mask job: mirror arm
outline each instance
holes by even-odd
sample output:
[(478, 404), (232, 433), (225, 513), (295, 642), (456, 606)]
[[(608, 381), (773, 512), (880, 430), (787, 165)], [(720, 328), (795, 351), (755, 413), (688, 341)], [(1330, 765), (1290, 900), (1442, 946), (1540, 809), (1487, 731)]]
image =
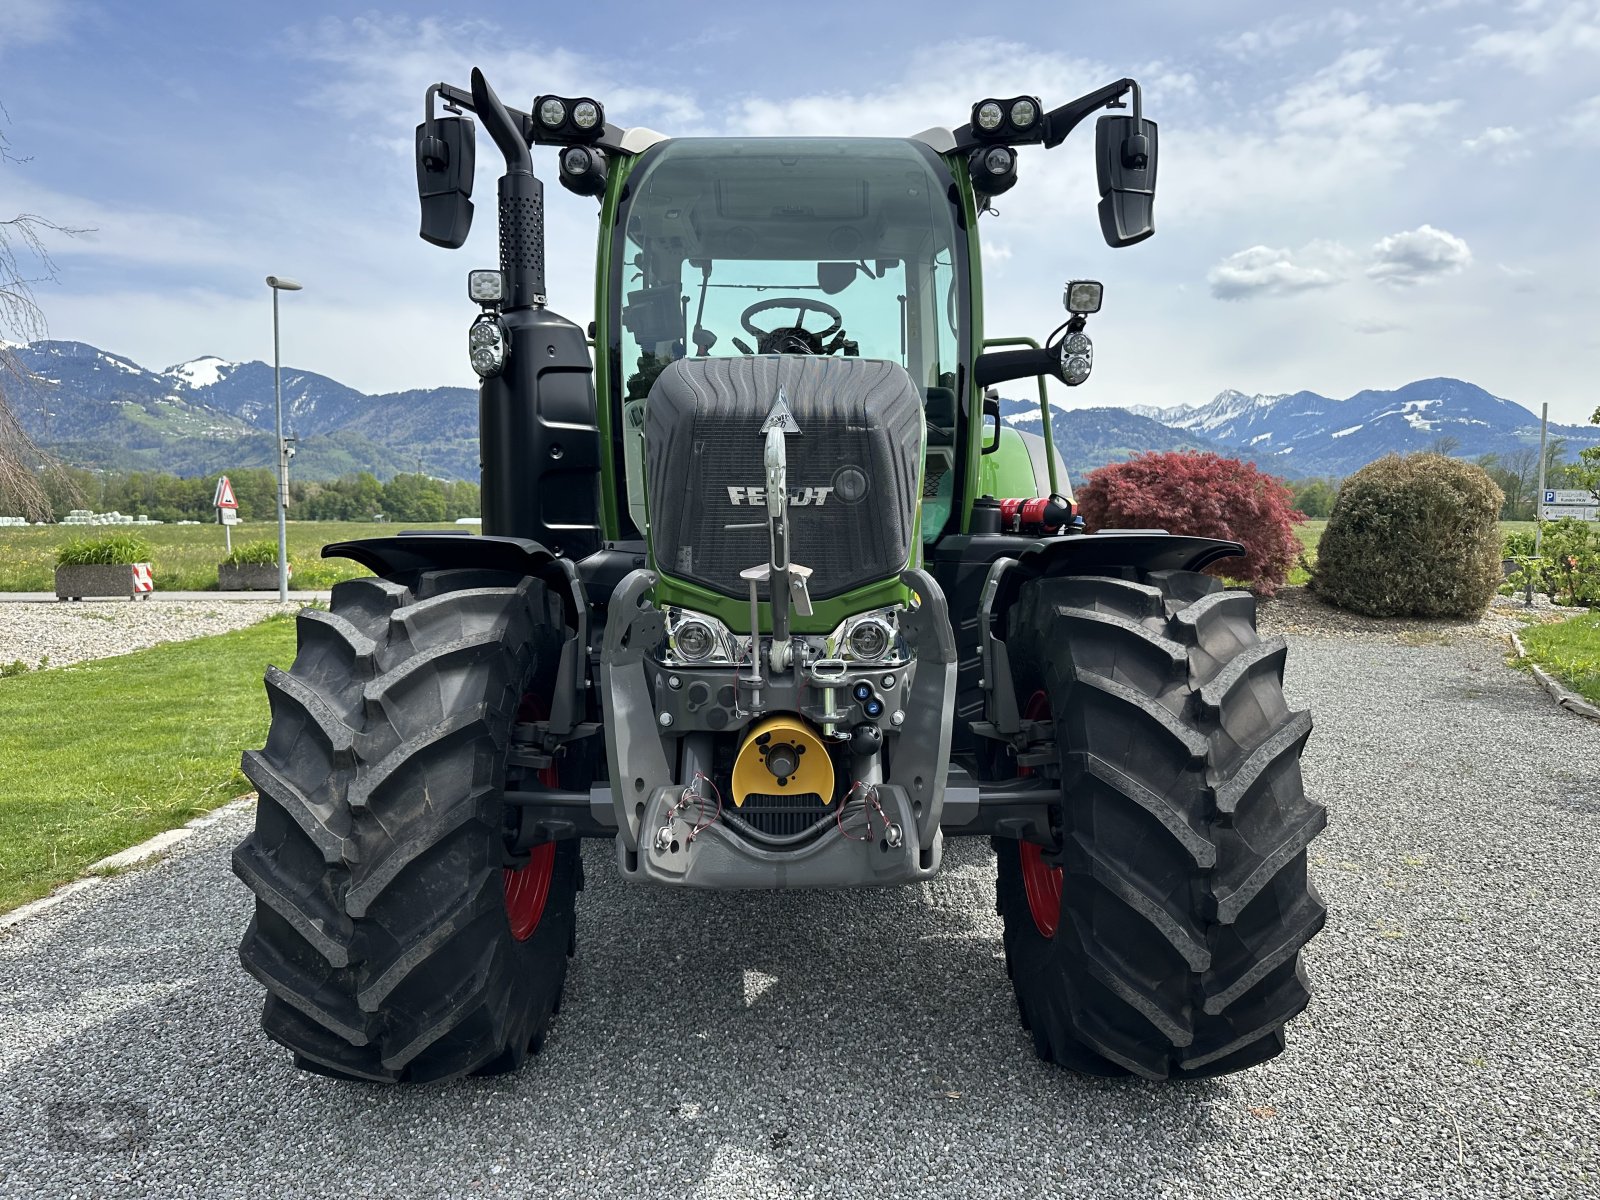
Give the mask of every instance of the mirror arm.
[(1132, 114), (1136, 121), (1142, 117), (1142, 98), (1139, 84), (1129, 76), (1071, 101), (1046, 113), (1043, 124), (1044, 130), (1043, 145), (1049, 149), (1060, 144), (1079, 123), (1099, 109), (1109, 107), (1121, 107), (1117, 102), (1126, 93), (1132, 90)]
[(975, 384), (980, 389), (1012, 380), (1049, 374), (1056, 375), (1059, 363), (1059, 354), (1053, 346), (1045, 348), (986, 352), (976, 359), (973, 375)]

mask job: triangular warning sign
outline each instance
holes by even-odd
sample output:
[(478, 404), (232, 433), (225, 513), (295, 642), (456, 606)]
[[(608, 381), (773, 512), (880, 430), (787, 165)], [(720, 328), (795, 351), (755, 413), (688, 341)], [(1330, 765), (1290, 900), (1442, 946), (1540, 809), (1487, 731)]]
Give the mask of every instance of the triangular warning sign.
[(784, 389), (780, 386), (778, 394), (759, 431), (764, 435), (774, 428), (780, 429), (786, 434), (800, 434), (801, 430), (789, 407)]
[(215, 508), (237, 510), (238, 504), (229, 480), (226, 476), (220, 476), (217, 483), (213, 504)]

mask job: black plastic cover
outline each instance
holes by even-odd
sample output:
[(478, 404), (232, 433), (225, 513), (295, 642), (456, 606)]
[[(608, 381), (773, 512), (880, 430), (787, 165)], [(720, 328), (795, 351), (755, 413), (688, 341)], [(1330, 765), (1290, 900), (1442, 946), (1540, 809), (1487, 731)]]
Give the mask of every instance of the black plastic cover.
[(740, 571), (767, 562), (770, 550), (766, 521), (763, 423), (781, 391), (801, 432), (786, 437), (791, 561), (810, 568), (809, 594), (822, 600), (872, 582), (893, 578), (909, 563), (923, 441), (922, 398), (903, 366), (886, 360), (795, 355), (679, 359), (662, 372), (649, 393), (646, 421), (647, 495), (656, 565), (660, 571), (736, 598), (749, 595)]

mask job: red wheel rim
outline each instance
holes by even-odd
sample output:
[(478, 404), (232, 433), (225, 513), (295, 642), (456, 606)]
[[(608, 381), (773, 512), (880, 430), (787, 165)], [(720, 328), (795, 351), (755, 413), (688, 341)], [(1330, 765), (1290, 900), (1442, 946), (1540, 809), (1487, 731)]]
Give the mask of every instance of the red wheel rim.
[[(547, 842), (534, 848), (527, 863), (518, 869), (503, 869), (504, 900), (512, 937), (518, 941), (526, 941), (537, 929), (548, 899), (554, 868), (556, 844)], [(539, 698), (531, 694), (525, 697), (518, 715), (520, 720), (541, 720), (546, 714), (546, 706)], [(559, 773), (554, 764), (538, 771), (537, 779), (547, 788), (560, 787)]]
[(539, 925), (549, 894), (553, 872), (556, 846), (554, 842), (547, 842), (533, 849), (528, 863), (520, 869), (504, 869), (504, 897), (511, 933), (515, 940), (524, 941), (532, 935)]
[[(1063, 885), (1063, 868), (1046, 862), (1038, 845), (1025, 841), (1018, 844), (1022, 879), (1032, 918), (1041, 936), (1046, 939), (1053, 938), (1059, 926)], [(1051, 715), (1049, 700), (1044, 691), (1037, 691), (1029, 698), (1023, 713), (1024, 720), (1048, 720)], [(1033, 774), (1032, 768), (1018, 767), (1018, 777), (1027, 777)]]

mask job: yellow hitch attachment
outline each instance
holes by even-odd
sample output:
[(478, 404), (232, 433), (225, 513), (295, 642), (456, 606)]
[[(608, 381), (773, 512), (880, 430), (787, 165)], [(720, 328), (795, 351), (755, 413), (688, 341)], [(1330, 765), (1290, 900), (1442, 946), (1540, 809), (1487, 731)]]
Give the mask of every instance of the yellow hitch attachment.
[(796, 796), (816, 793), (825, 805), (832, 799), (834, 788), (834, 772), (832, 762), (821, 740), (804, 720), (795, 715), (776, 715), (752, 726), (738, 753), (732, 775), (733, 804), (739, 808), (750, 794)]

